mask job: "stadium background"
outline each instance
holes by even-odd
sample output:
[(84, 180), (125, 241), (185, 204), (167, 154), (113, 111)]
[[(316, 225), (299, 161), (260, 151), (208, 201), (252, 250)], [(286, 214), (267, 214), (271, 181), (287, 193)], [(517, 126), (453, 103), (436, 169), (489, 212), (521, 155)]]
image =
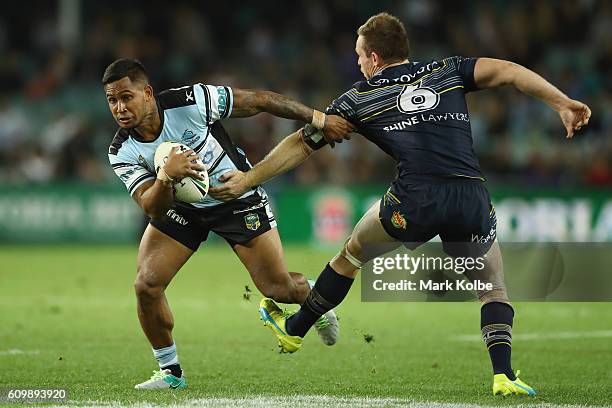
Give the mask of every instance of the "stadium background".
[[(195, 405), (301, 406), (394, 406), (406, 401), (435, 401), (514, 405), (522, 400), (501, 401), (490, 396), (490, 366), (478, 331), (477, 304), (361, 303), (359, 281), (339, 310), (343, 331), (341, 342), (332, 351), (308, 336), (303, 350), (291, 356), (276, 355), (271, 335), (262, 329), (256, 315), (257, 296), (243, 267), (226, 245), (207, 245), (186, 265), (167, 293), (178, 323), (175, 332), (191, 388), (184, 393), (140, 395), (129, 388), (147, 377), (155, 366), (136, 317), (133, 287), (137, 243), (144, 219), (107, 163), (106, 151), (116, 129), (99, 82), (105, 66), (118, 57), (138, 57), (146, 64), (156, 90), (197, 82), (275, 90), (321, 109), (360, 77), (354, 52), (355, 29), (371, 14), (387, 9), (406, 22), (415, 61), (452, 55), (499, 57), (516, 61), (543, 74), (570, 96), (588, 103), (593, 111), (590, 125), (569, 142), (554, 111), (508, 88), (468, 96), (476, 151), (495, 201), (502, 241), (612, 241), (612, 1), (379, 1), (151, 2), (33, 1), (4, 4), (0, 16), (0, 368), (0, 390), (10, 386), (66, 387), (77, 404), (178, 403), (196, 399)], [(391, 160), (359, 136), (333, 150), (324, 149), (295, 171), (265, 185), (273, 200), (290, 268), (316, 276), (367, 206), (384, 191), (396, 173)], [(541, 393), (534, 403), (609, 405), (612, 400), (611, 303), (516, 303), (514, 364)], [(282, 138), (301, 124), (264, 115), (223, 122), (254, 164)], [(210, 398), (247, 398), (239, 401)]]
[[(571, 97), (588, 102), (594, 113), (589, 127), (568, 143), (556, 114), (546, 106), (509, 89), (471, 94), (469, 101), (475, 148), (500, 213), (500, 235), (506, 240), (612, 240), (612, 204), (609, 200), (612, 185), (611, 92), (612, 64), (612, 6), (608, 1), (468, 2), (415, 1), (391, 2), (352, 1), (245, 4), (238, 7), (232, 2), (205, 3), (107, 3), (67, 0), (32, 2), (27, 14), (18, 5), (4, 9), (0, 18), (0, 228), (0, 239), (6, 241), (137, 241), (142, 221), (107, 162), (106, 150), (116, 129), (99, 83), (105, 65), (121, 56), (138, 57), (146, 64), (156, 90), (197, 82), (274, 90), (321, 109), (360, 77), (354, 52), (355, 29), (370, 15), (384, 9), (396, 14), (406, 23), (410, 38), (412, 59), (422, 60), (452, 55), (499, 57), (514, 60), (543, 74)], [(322, 151), (294, 172), (269, 183), (284, 238), (289, 241), (341, 241), (354, 221), (395, 175), (393, 162), (365, 138), (357, 137), (334, 150)], [(236, 141), (255, 164), (282, 138), (300, 125), (264, 114), (252, 118), (224, 121)]]

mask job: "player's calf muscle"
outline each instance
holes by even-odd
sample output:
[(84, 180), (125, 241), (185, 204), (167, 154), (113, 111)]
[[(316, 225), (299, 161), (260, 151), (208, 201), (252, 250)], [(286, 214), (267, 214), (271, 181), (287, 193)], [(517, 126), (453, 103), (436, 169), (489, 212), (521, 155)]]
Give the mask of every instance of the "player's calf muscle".
[(286, 278), (281, 281), (272, 281), (268, 279), (260, 279), (254, 280), (255, 285), (262, 295), (281, 303), (296, 303), (301, 304), (306, 298), (310, 290), (307, 280), (302, 274), (291, 272), (285, 274)]

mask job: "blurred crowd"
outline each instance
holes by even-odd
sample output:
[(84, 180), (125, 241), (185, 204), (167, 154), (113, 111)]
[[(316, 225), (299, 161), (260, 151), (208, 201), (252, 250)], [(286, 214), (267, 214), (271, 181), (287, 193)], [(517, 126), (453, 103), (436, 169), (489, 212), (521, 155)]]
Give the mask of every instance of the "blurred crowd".
[[(412, 60), (425, 60), (454, 55), (495, 57), (512, 60), (538, 71), (570, 96), (590, 104), (593, 113), (590, 125), (569, 142), (555, 111), (509, 88), (475, 93), (468, 98), (476, 151), (487, 179), (504, 185), (559, 186), (612, 186), (612, 2), (603, 0), (515, 1), (498, 0), (454, 2), (426, 0), (385, 1), (349, 0), (282, 2), (103, 2), (60, 0), (56, 1), (29, 1), (4, 7), (0, 21), (0, 183), (72, 181), (90, 183), (118, 183), (107, 162), (106, 151), (117, 127), (108, 111), (100, 81), (104, 68), (117, 57), (137, 57), (147, 66), (155, 90), (197, 82), (274, 90), (321, 109), (361, 77), (354, 52), (355, 30), (371, 15), (384, 10), (399, 16), (408, 29)], [(307, 185), (323, 183), (358, 184), (389, 182), (396, 173), (392, 160), (360, 136), (332, 150), (326, 148), (282, 181)], [(264, 115), (224, 121), (235, 142), (246, 151), (252, 163), (259, 161), (281, 138), (299, 127), (299, 123)]]

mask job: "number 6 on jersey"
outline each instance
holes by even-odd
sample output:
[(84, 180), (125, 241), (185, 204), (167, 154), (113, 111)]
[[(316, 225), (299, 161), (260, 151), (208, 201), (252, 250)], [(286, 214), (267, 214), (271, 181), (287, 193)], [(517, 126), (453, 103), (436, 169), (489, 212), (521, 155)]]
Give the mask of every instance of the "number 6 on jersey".
[(406, 85), (398, 96), (397, 103), (398, 109), (402, 112), (412, 114), (421, 112), (435, 108), (439, 104), (440, 97), (432, 88), (425, 87)]

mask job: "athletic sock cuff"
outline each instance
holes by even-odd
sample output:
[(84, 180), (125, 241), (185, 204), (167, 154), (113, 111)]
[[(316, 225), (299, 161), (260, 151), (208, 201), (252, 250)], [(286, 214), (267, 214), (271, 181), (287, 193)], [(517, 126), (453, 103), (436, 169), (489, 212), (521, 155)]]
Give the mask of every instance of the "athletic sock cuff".
[(496, 323), (500, 323), (507, 324), (512, 326), (513, 322), (514, 312), (512, 306), (506, 303), (498, 302), (491, 302), (483, 305), (481, 309), (481, 329), (487, 325)]
[(342, 302), (342, 301), (350, 289), (355, 279), (338, 274), (328, 263), (320, 275), (315, 284), (313, 291), (316, 290), (316, 294), (321, 297), (334, 307)]
[(179, 364), (176, 346), (174, 343), (170, 346), (158, 349), (153, 349), (154, 356), (158, 362), (160, 368), (171, 365)]

